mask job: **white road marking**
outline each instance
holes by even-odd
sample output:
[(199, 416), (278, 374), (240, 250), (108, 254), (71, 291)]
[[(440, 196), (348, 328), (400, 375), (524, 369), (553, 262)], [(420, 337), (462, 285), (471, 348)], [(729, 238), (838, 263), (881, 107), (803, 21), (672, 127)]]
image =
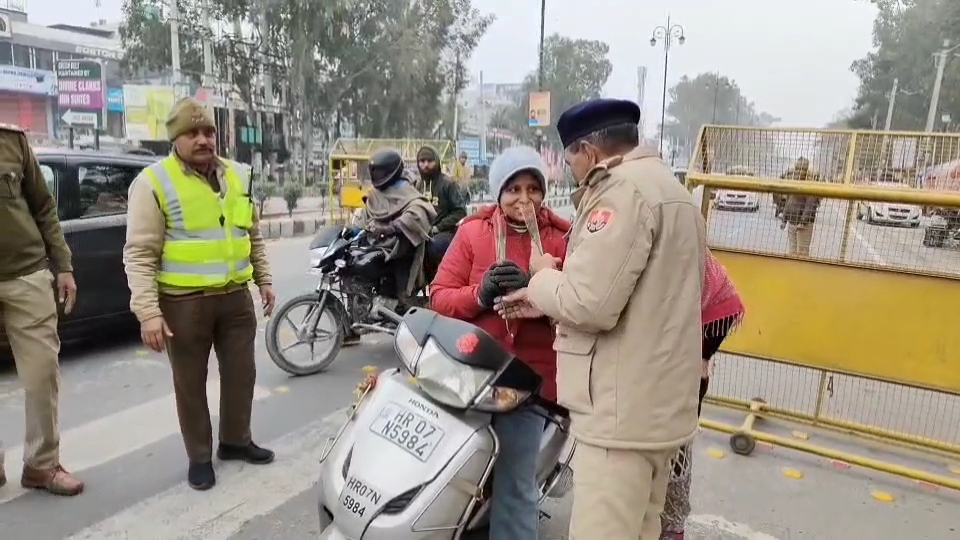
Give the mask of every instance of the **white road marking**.
[(196, 492), (183, 483), (153, 497), (144, 500), (106, 519), (72, 535), (65, 540), (109, 540), (154, 538), (168, 540), (229, 540), (250, 520), (269, 514), (284, 503), (313, 488), (317, 481), (319, 455), (327, 439), (334, 434), (345, 418), (345, 408), (264, 445), (277, 453), (277, 462), (266, 466), (229, 463), (218, 466), (218, 484), (212, 491)]
[(746, 524), (736, 522), (732, 522), (721, 516), (711, 515), (692, 515), (688, 518), (687, 525), (687, 529), (702, 529), (701, 533), (707, 535), (706, 538), (716, 538), (722, 535), (735, 535), (745, 540), (780, 540), (775, 537), (761, 532), (756, 531)]
[(855, 225), (851, 227), (851, 229), (857, 239), (864, 247), (869, 255), (877, 265), (885, 266), (888, 264), (884, 259), (868, 240), (858, 231)]
[[(103, 464), (138, 450), (172, 435), (179, 434), (179, 428), (174, 393), (162, 397), (98, 419), (61, 433), (61, 461), (68, 470), (77, 473)], [(18, 446), (7, 451), (5, 460), (8, 483), (0, 497), (0, 505), (24, 495), (27, 491), (20, 487), (21, 464), (23, 459), (23, 446)], [(219, 416), (220, 384), (219, 379), (212, 379), (207, 384), (208, 403), (212, 417)], [(254, 390), (254, 400), (259, 401), (270, 397), (271, 393), (269, 389), (257, 386)]]

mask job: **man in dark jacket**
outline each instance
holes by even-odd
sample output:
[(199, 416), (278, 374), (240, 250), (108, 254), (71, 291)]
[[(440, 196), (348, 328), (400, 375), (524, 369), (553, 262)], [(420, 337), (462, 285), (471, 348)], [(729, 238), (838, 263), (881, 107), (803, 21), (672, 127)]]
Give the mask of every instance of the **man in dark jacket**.
[(437, 264), (449, 246), (458, 224), (467, 214), (466, 203), (463, 198), (459, 186), (442, 173), (440, 159), (437, 151), (431, 147), (425, 146), (418, 151), (417, 157), (418, 167), (421, 179), (421, 191), (428, 196), (436, 211), (436, 217), (432, 225), (431, 233), (430, 252), (431, 258)]
[[(814, 225), (821, 200), (817, 197), (792, 194), (782, 197), (779, 212), (781, 227), (786, 229), (788, 234), (789, 253), (796, 256), (809, 257)], [(784, 176), (787, 180), (812, 181), (819, 181), (819, 177), (815, 172), (811, 171), (809, 161), (802, 157), (797, 160), (795, 164)]]

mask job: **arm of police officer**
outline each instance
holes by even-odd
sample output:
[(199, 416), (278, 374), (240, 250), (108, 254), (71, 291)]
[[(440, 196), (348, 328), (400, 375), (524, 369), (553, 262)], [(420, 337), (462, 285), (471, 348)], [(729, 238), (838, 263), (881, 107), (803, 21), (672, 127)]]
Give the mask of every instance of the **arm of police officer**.
[(172, 335), (164, 320), (160, 309), (157, 279), (166, 226), (165, 219), (150, 179), (143, 172), (134, 179), (129, 189), (126, 240), (123, 250), (123, 260), (129, 288), (131, 292), (130, 308), (141, 324), (141, 336), (145, 345), (156, 351), (163, 350), (163, 339)]
[(577, 232), (581, 240), (567, 256), (562, 271), (549, 268), (537, 272), (531, 279), (528, 286), (528, 298), (543, 314), (563, 324), (591, 333), (609, 331), (615, 327), (647, 264), (654, 240), (655, 229), (653, 212), (637, 191), (625, 195), (620, 189), (601, 196), (587, 208), (578, 209), (588, 216), (586, 221), (604, 225)]
[(272, 314), (276, 301), (276, 297), (272, 287), (272, 278), (266, 244), (259, 225), (259, 217), (255, 205), (251, 205), (253, 216), (252, 224), (249, 234), (251, 245), (250, 261), (253, 269), (253, 279), (259, 290), (264, 315), (268, 316)]
[(72, 310), (76, 299), (77, 287), (73, 276), (72, 255), (64, 236), (58, 217), (56, 200), (49, 190), (38, 161), (31, 148), (25, 135), (21, 134), (19, 141), (24, 161), (23, 166), (23, 191), (26, 202), (41, 234), (49, 260), (56, 277), (59, 301), (63, 305), (64, 313), (69, 314)]

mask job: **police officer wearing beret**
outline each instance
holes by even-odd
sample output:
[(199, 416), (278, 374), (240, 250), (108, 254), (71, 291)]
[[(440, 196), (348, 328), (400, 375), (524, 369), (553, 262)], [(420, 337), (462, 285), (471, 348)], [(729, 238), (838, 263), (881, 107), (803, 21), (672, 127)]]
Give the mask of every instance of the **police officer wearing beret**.
[(665, 500), (672, 458), (696, 433), (698, 395), (701, 372), (701, 291), (706, 253), (705, 223), (688, 193), (654, 149), (640, 146), (638, 128), (641, 111), (634, 102), (599, 98), (576, 106), (562, 114), (556, 126), (565, 150), (565, 159), (580, 184), (572, 197), (577, 210), (562, 270), (549, 254), (532, 261), (528, 288), (503, 298), (499, 311), (507, 318), (547, 316), (557, 322), (558, 402), (571, 410), (571, 429), (579, 444), (574, 459), (574, 502), (569, 536), (570, 540), (658, 540), (661, 534), (660, 516)]
[(221, 383), (218, 458), (260, 464), (273, 462), (274, 453), (253, 443), (250, 430), (251, 412), (256, 373), (255, 356), (257, 317), (250, 290), (250, 282), (257, 284), (265, 314), (271, 311), (275, 301), (264, 239), (260, 234), (255, 209), (248, 190), (249, 179), (237, 163), (216, 156), (216, 126), (209, 108), (189, 97), (175, 104), (165, 125), (173, 147), (172, 154), (146, 169), (132, 182), (128, 202), (128, 221), (124, 260), (131, 296), (131, 309), (140, 321), (143, 344), (158, 352), (165, 349), (170, 361), (180, 427), (189, 461), (188, 482), (193, 489), (206, 490), (216, 484), (212, 460), (212, 430), (207, 398), (208, 367), (211, 348), (216, 352)]

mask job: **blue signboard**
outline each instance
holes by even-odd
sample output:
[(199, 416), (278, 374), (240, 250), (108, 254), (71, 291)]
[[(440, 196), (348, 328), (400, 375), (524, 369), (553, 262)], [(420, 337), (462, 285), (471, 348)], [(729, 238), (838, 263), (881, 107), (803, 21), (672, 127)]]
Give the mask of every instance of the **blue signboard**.
[(468, 164), (475, 166), (481, 164), (481, 146), (479, 138), (465, 138), (459, 140), (457, 143), (457, 154), (458, 158), (461, 153), (466, 153)]
[(123, 112), (124, 110), (123, 92), (122, 88), (108, 88), (107, 93), (107, 108), (109, 112)]

